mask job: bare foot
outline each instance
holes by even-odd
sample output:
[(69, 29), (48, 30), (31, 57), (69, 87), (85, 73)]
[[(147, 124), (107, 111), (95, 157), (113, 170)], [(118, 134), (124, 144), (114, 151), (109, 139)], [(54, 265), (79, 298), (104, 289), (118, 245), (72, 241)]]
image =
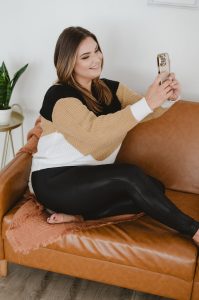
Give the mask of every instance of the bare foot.
[(193, 237), (193, 239), (197, 246), (199, 247), (199, 228)]
[(70, 215), (62, 213), (53, 213), (48, 219), (47, 217), (47, 222), (51, 224), (58, 223), (77, 222), (82, 221), (83, 221), (83, 217), (79, 215)]

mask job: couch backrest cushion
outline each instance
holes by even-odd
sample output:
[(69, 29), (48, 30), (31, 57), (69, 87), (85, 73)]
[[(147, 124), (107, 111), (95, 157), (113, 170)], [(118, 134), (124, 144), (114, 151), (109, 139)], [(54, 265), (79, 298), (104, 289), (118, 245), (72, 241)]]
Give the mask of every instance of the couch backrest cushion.
[(117, 162), (125, 162), (135, 164), (141, 167), (146, 173), (159, 179), (164, 183), (166, 187), (171, 189), (195, 193), (199, 194), (199, 103), (186, 101), (178, 101), (160, 117), (139, 124), (128, 133), (123, 143), (117, 158)]

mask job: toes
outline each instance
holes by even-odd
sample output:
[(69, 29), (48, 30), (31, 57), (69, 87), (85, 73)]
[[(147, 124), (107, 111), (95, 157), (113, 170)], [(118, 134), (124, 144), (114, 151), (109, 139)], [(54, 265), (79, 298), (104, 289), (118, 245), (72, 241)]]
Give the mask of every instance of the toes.
[(52, 214), (48, 219), (47, 217), (47, 222), (50, 223), (56, 223), (56, 214)]
[(55, 213), (53, 214), (49, 217), (47, 218), (47, 222), (51, 224), (56, 223), (61, 223), (78, 222), (82, 222), (84, 220), (82, 216), (80, 215), (70, 215), (59, 213)]
[(48, 216), (47, 221), (48, 223), (52, 223), (50, 216), (49, 218)]

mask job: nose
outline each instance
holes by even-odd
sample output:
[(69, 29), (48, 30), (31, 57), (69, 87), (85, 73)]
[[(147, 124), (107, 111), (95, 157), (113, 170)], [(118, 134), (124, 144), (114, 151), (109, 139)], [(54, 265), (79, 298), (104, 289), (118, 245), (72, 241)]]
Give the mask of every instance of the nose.
[(101, 56), (100, 58), (99, 56), (96, 52), (93, 57), (92, 62), (93, 64), (97, 64), (101, 62), (102, 58), (101, 60)]

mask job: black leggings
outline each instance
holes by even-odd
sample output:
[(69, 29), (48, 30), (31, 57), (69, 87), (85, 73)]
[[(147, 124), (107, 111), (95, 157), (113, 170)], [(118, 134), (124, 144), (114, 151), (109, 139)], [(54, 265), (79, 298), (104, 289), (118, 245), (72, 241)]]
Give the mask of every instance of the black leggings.
[(59, 167), (32, 172), (32, 183), (33, 189), (38, 200), (46, 207), (57, 212), (62, 212), (68, 214), (81, 214), (86, 219), (96, 219), (120, 214), (144, 212), (148, 215), (166, 225), (182, 233), (192, 237), (199, 228), (199, 223), (179, 210), (164, 194), (164, 187), (162, 183), (156, 179), (145, 174), (139, 167), (129, 164), (108, 164), (106, 165)]

